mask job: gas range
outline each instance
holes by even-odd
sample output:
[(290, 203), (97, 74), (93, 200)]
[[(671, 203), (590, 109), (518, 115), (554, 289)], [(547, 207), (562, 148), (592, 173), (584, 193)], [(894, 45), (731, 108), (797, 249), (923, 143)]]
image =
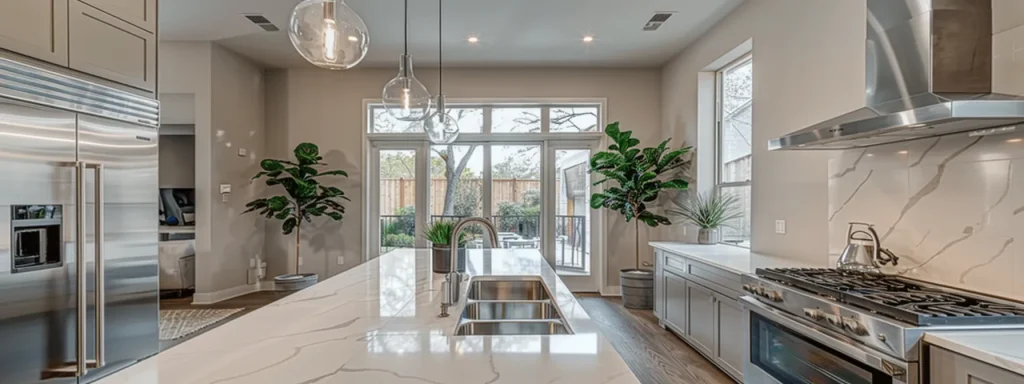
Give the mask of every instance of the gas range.
[(918, 361), (919, 340), (925, 332), (997, 328), (1024, 328), (1024, 305), (991, 297), (894, 276), (879, 276), (845, 272), (834, 269), (781, 268), (777, 269), (757, 269), (755, 275), (745, 275), (743, 289), (753, 294), (761, 303), (810, 323), (816, 327), (842, 336), (848, 342), (860, 343), (906, 362)]

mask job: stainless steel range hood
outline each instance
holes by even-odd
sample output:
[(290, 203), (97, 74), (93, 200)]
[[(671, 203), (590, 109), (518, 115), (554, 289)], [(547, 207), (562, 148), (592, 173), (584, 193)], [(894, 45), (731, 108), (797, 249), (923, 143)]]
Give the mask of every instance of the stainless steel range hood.
[(993, 132), (1016, 129), (1016, 124), (1024, 125), (1024, 99), (1017, 96), (992, 93), (992, 13), (991, 0), (868, 0), (865, 76), (865, 107), (770, 141), (768, 150), (842, 149), (864, 147), (969, 131)]

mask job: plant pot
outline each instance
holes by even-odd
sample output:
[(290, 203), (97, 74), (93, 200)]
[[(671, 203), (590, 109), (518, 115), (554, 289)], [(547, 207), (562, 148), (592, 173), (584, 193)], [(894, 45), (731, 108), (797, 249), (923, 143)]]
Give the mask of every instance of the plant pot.
[[(432, 248), (432, 268), (434, 273), (444, 274), (450, 272), (450, 247), (447, 245), (435, 245)], [(465, 272), (466, 268), (466, 249), (463, 248), (458, 249), (457, 272)]]
[(620, 284), (622, 292), (622, 298), (623, 306), (630, 309), (641, 309), (648, 310), (653, 308), (654, 300), (654, 272), (650, 270), (640, 269), (622, 269), (620, 272)]
[(300, 274), (293, 274), (279, 275), (274, 278), (275, 288), (276, 291), (296, 291), (307, 288), (314, 285), (318, 282), (318, 275), (313, 273), (304, 273)]
[(700, 228), (698, 234), (698, 244), (717, 244), (721, 242), (720, 231), (716, 228)]

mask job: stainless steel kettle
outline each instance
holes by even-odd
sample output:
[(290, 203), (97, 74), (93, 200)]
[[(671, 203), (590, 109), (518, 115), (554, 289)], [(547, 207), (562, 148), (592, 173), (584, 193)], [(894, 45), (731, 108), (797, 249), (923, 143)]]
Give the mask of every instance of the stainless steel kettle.
[[(898, 257), (890, 251), (881, 247), (879, 237), (872, 224), (851, 222), (848, 229), (847, 244), (845, 248), (837, 262), (837, 269), (845, 271), (872, 274), (880, 274), (880, 266), (891, 262), (893, 266), (897, 265)], [(864, 226), (864, 229), (855, 230), (855, 226)]]

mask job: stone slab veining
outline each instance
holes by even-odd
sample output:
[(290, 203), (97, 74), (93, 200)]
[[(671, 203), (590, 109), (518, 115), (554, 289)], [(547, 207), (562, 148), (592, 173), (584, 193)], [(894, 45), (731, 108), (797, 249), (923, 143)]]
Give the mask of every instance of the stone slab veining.
[(462, 299), (449, 318), (438, 318), (442, 276), (431, 272), (430, 250), (400, 249), (384, 255), (203, 334), (97, 382), (103, 384), (179, 384), (264, 383), (284, 384), (377, 383), (638, 383), (637, 379), (572, 294), (537, 250), (469, 250), (466, 272), (472, 276), (541, 276), (575, 334), (565, 335), (496, 336), (453, 336), (469, 284), (462, 284)]
[(714, 245), (698, 244), (691, 244), (676, 242), (649, 242), (650, 246), (667, 252), (679, 254), (737, 274), (753, 274), (757, 268), (824, 268), (828, 266), (823, 263), (817, 265), (797, 260), (755, 253), (746, 248), (718, 244)]
[(1024, 376), (1024, 331), (1018, 330), (991, 330), (989, 331), (972, 331), (956, 332), (926, 333), (923, 339), (926, 343), (931, 344), (1015, 373)]

